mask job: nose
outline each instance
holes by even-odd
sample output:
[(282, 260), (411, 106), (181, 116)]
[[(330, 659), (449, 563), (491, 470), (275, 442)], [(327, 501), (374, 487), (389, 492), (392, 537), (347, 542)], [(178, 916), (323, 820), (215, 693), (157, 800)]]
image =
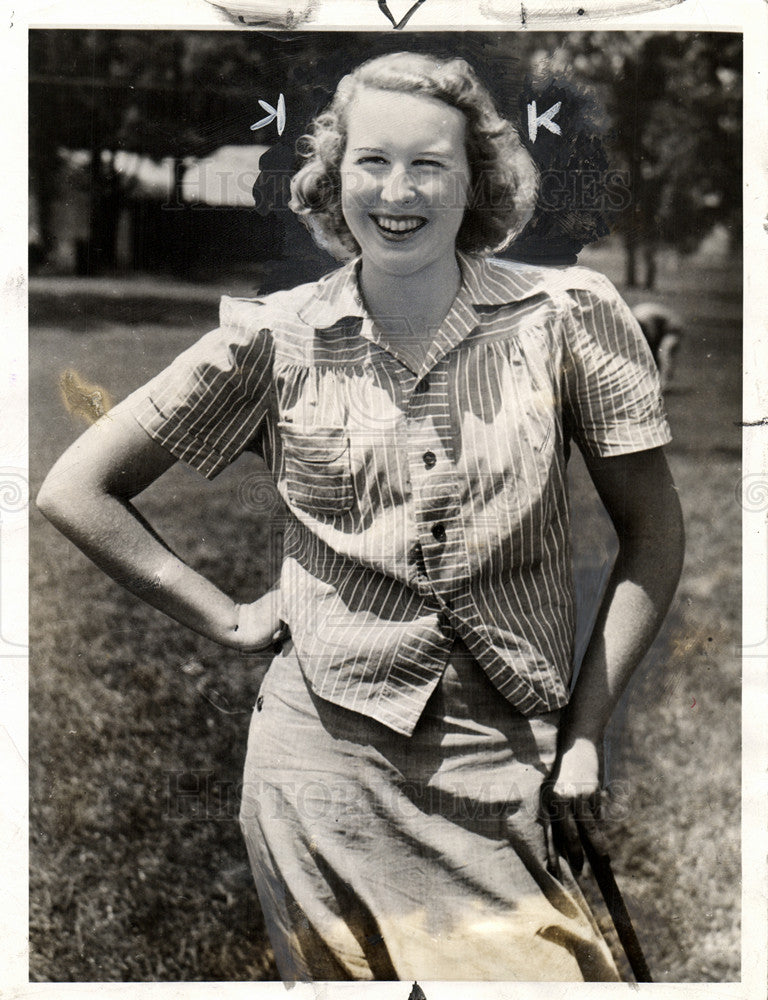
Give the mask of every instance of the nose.
[(382, 201), (394, 205), (410, 205), (418, 198), (418, 191), (414, 180), (409, 171), (403, 168), (397, 168), (393, 167), (382, 184), (380, 195)]

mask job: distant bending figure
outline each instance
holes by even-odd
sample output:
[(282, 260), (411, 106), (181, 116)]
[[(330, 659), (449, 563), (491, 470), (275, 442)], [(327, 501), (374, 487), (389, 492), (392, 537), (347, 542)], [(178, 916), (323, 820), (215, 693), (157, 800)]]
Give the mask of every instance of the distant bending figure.
[(680, 318), (674, 311), (658, 303), (649, 301), (637, 304), (631, 310), (637, 320), (648, 343), (659, 371), (661, 389), (666, 390), (671, 383), (674, 373), (674, 361), (680, 345), (683, 331)]

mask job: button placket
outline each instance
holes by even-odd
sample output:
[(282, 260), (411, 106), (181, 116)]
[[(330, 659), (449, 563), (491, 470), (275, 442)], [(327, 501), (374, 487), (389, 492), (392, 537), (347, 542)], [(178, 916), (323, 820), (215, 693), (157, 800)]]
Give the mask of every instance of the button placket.
[(460, 543), (460, 506), (458, 486), (452, 464), (448, 386), (448, 361), (446, 357), (431, 370), (429, 378), (429, 402), (426, 406), (425, 392), (414, 392), (408, 406), (406, 427), (415, 519), (417, 523), (426, 576), (433, 586), (456, 585), (456, 549)]

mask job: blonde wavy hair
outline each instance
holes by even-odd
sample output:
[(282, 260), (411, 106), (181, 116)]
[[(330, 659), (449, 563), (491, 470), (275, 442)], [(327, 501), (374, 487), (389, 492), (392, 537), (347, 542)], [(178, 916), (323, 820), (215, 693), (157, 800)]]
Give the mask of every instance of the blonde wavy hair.
[(346, 225), (341, 208), (341, 165), (346, 143), (346, 115), (360, 87), (433, 97), (461, 111), (466, 118), (467, 156), (472, 176), (467, 208), (455, 242), (459, 250), (484, 254), (503, 249), (520, 233), (534, 212), (538, 178), (533, 159), (523, 145), (514, 126), (498, 114), (492, 99), (464, 58), (443, 59), (409, 52), (399, 52), (372, 58), (341, 79), (329, 107), (314, 119), (307, 134), (296, 144), (302, 164), (291, 180), (290, 208), (302, 219), (318, 244), (341, 260), (359, 253), (359, 246)]

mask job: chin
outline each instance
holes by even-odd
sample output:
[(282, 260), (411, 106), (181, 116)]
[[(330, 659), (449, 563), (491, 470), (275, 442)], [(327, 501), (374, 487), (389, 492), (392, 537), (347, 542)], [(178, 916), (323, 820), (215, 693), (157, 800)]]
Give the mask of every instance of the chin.
[[(425, 260), (424, 255), (417, 252), (410, 252), (400, 255), (396, 253), (368, 255), (367, 260), (380, 271), (397, 276), (407, 276), (412, 275), (429, 266), (432, 261)], [(364, 253), (363, 260), (367, 259)]]
[(378, 240), (370, 242), (366, 240), (362, 242), (358, 241), (361, 247), (362, 258), (373, 266), (387, 273), (405, 275), (421, 270), (455, 255), (455, 243), (450, 243), (436, 251), (434, 245), (426, 245), (417, 239), (412, 243), (388, 243)]

